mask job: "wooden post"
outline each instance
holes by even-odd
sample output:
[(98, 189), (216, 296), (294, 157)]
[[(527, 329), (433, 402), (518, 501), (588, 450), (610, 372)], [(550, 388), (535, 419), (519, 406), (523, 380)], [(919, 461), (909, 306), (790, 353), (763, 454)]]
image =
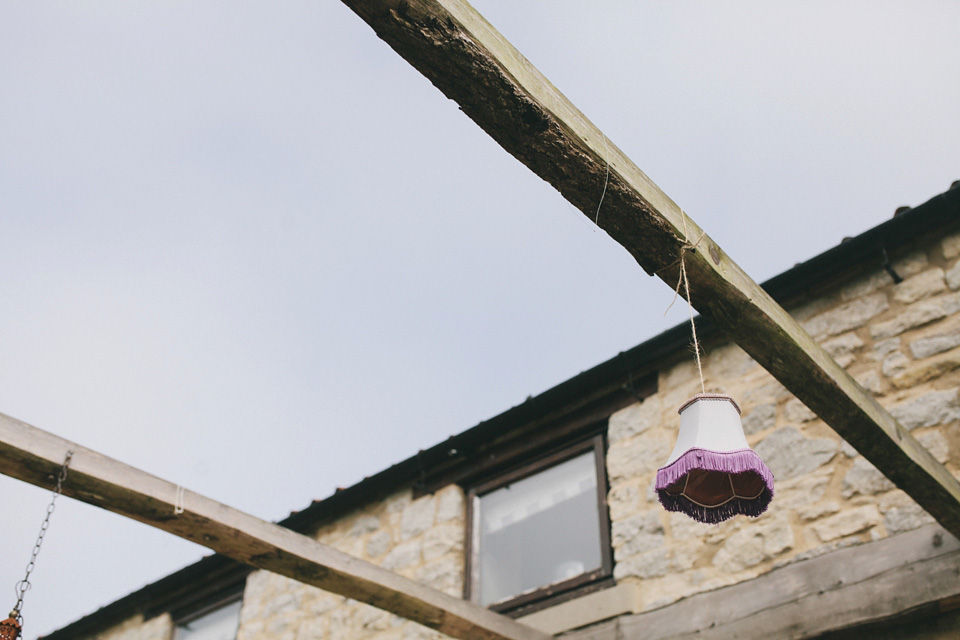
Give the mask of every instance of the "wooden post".
[(776, 378), (952, 533), (960, 537), (960, 483), (840, 367), (784, 310), (745, 273), (641, 171), (465, 0), (342, 0), (390, 46), (413, 65), (506, 150), (555, 188), (593, 221), (609, 167), (609, 180), (597, 222), (651, 274), (656, 274), (672, 288), (677, 284), (680, 253), (686, 246), (685, 258), (694, 305), (704, 315), (711, 318)]
[[(0, 469), (6, 475), (49, 489), (68, 451), (74, 451), (63, 494), (131, 518), (195, 542), (225, 556), (376, 607), (462, 640), (546, 640), (551, 637), (468, 601), (448, 595), (341, 552), (304, 535), (254, 517), (185, 489), (178, 502), (178, 486), (24, 423), (0, 414)], [(185, 510), (179, 516), (174, 512), (178, 503)]]

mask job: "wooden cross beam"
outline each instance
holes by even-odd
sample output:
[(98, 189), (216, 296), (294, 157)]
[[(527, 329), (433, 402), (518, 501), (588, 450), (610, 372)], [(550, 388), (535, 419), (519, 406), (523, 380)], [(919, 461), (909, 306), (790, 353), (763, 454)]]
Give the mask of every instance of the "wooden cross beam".
[(622, 152), (464, 0), (342, 0), (392, 48), (415, 67), (503, 147), (593, 220), (609, 168), (609, 178), (597, 223), (635, 258), (648, 273), (657, 275), (672, 287), (677, 284), (679, 261), (683, 248), (695, 308), (723, 328), (744, 350), (952, 533), (960, 538), (960, 483), (842, 368), (764, 291), (746, 274)]
[[(474, 603), (453, 597), (341, 552), (304, 535), (254, 517), (185, 489), (180, 500), (178, 486), (0, 413), (0, 467), (4, 474), (49, 489), (69, 450), (74, 452), (63, 494), (109, 510), (179, 536), (231, 558), (376, 607), (462, 640), (547, 640), (551, 636), (521, 624)], [(176, 514), (175, 507), (182, 506), (184, 512)]]

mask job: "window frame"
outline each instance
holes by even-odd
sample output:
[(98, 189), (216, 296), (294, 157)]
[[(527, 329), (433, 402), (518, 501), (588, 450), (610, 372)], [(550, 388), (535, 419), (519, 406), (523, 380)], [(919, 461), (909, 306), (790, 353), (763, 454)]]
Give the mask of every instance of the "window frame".
[(613, 585), (613, 553), (611, 539), (611, 527), (607, 497), (608, 486), (605, 462), (606, 454), (606, 439), (603, 432), (588, 438), (552, 451), (522, 463), (494, 476), (489, 476), (468, 487), (466, 503), (466, 540), (464, 594), (466, 600), (477, 602), (479, 591), (479, 561), (480, 511), (477, 507), (482, 496), (502, 487), (534, 475), (556, 465), (588, 452), (592, 451), (597, 475), (597, 508), (599, 512), (601, 566), (597, 569), (488, 605), (488, 609), (513, 617), (518, 617)]

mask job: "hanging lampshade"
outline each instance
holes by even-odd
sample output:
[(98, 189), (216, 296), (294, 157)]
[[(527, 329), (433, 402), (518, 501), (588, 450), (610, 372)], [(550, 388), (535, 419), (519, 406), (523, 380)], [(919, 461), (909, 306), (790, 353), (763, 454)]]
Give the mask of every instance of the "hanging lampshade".
[(7, 620), (0, 621), (0, 640), (16, 640), (20, 637), (21, 627), (16, 612), (11, 612), (10, 616)]
[(681, 419), (677, 443), (666, 465), (658, 470), (655, 487), (661, 504), (669, 511), (680, 511), (701, 523), (718, 523), (739, 514), (756, 517), (765, 511), (773, 496), (774, 486), (772, 473), (747, 443), (743, 432), (738, 404), (728, 395), (700, 393), (679, 408)]

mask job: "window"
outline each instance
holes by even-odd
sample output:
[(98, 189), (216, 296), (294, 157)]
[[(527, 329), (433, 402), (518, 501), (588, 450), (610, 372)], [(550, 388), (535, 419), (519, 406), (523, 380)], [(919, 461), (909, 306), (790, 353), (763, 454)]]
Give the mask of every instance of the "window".
[(471, 488), (468, 502), (471, 549), (468, 555), (467, 598), (501, 612), (520, 615), (609, 584), (612, 570), (603, 455), (605, 439), (599, 436), (547, 456)]
[(241, 600), (235, 600), (227, 604), (202, 610), (190, 617), (182, 619), (177, 624), (174, 640), (236, 640), (239, 623)]

